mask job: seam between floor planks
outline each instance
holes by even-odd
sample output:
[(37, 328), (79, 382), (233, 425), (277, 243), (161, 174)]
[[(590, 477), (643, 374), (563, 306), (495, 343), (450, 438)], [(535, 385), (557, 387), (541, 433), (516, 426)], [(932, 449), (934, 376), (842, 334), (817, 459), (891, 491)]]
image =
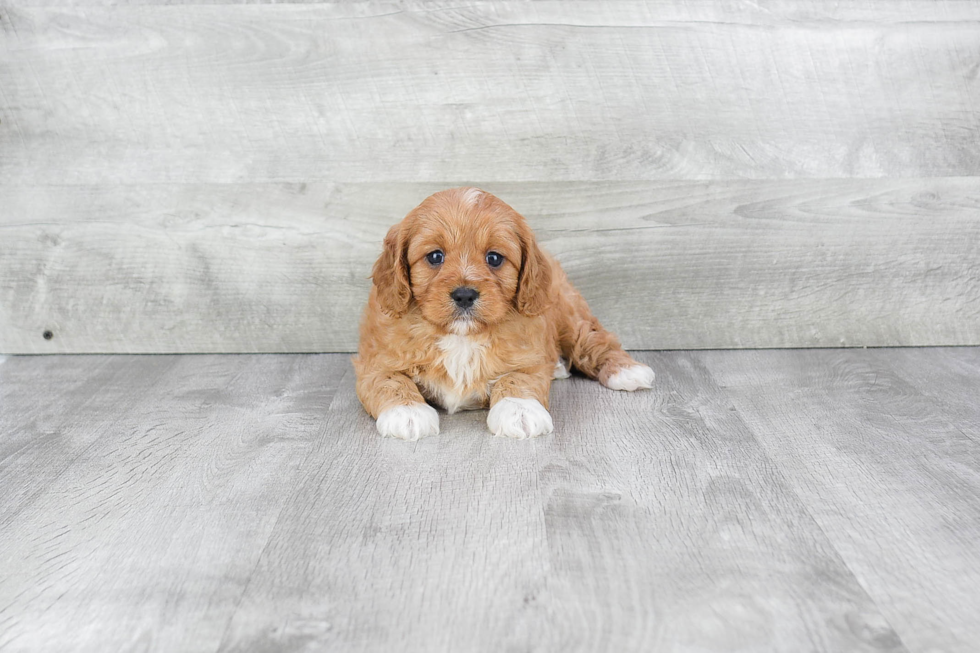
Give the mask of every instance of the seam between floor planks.
[[(977, 554), (971, 547), (980, 527), (980, 511), (969, 497), (980, 497), (980, 446), (957, 426), (956, 419), (980, 423), (976, 406), (970, 413), (950, 414), (940, 403), (907, 384), (893, 368), (893, 361), (909, 352), (921, 356), (955, 356), (956, 349), (925, 349), (917, 350), (811, 350), (803, 352), (746, 352), (738, 366), (719, 352), (698, 353), (725, 386), (749, 426), (758, 433), (769, 455), (783, 471), (863, 586), (874, 597), (913, 651), (940, 650), (969, 652), (980, 636), (980, 604), (974, 586), (980, 586)], [(780, 409), (768, 404), (757, 380), (766, 376), (792, 400)], [(808, 441), (798, 425), (811, 422), (817, 420)], [(944, 517), (941, 511), (948, 503), (956, 516)], [(933, 574), (915, 571), (915, 566), (929, 567)], [(976, 349), (960, 349), (961, 355), (970, 356)], [(869, 547), (885, 553), (875, 557)], [(891, 497), (900, 491), (903, 501)], [(914, 430), (909, 420), (918, 418)], [(878, 444), (871, 450), (864, 442)]]
[[(739, 605), (741, 630), (721, 630), (726, 644), (755, 642), (765, 650), (890, 650), (923, 653), (931, 645), (957, 652), (975, 625), (964, 609), (980, 604), (967, 566), (964, 577), (943, 576), (977, 560), (977, 554), (958, 545), (980, 522), (970, 509), (957, 511), (958, 533), (909, 532), (925, 556), (941, 554), (946, 567), (894, 569), (872, 555), (904, 523), (915, 526), (918, 513), (897, 511), (889, 522), (868, 514), (838, 484), (861, 482), (846, 464), (825, 479), (819, 475), (825, 456), (812, 446), (825, 436), (804, 417), (816, 409), (845, 426), (866, 415), (877, 433), (889, 436), (894, 452), (919, 446), (917, 457), (892, 461), (911, 475), (890, 478), (888, 450), (869, 449), (872, 479), (906, 481), (929, 497), (946, 491), (954, 509), (980, 488), (978, 445), (967, 433), (980, 419), (969, 392), (980, 376), (975, 349), (638, 353), (639, 359), (658, 366), (658, 388), (645, 394), (612, 393), (580, 377), (555, 384), (553, 399), (557, 436), (521, 443), (488, 438), (483, 411), (443, 416), (443, 435), (411, 444), (380, 439), (356, 400), (347, 356), (321, 357), (336, 373), (329, 398), (318, 392), (316, 356), (189, 357), (141, 391), (144, 398), (99, 427), (101, 431), (27, 511), (12, 518), (7, 533), (58, 534), (49, 526), (75, 518), (58, 510), (66, 498), (83, 508), (92, 501), (76, 491), (110, 470), (95, 454), (151, 483), (127, 498), (123, 476), (104, 476), (117, 518), (85, 525), (107, 547), (142, 541), (121, 528), (119, 510), (177, 508), (176, 531), (188, 534), (211, 528), (194, 515), (213, 504), (215, 488), (234, 507), (245, 482), (266, 465), (265, 440), (246, 435), (252, 432), (278, 433), (273, 444), (298, 425), (308, 441), (304, 455), (285, 469), (289, 488), (250, 494), (265, 503), (231, 515), (267, 515), (271, 496), (276, 511), (246, 575), (237, 570), (225, 547), (189, 550), (175, 568), (187, 579), (202, 578), (194, 560), (215, 559), (239, 591), (220, 599), (220, 628), (208, 627), (218, 650), (237, 651), (317, 642), (345, 650), (384, 650), (395, 638), (408, 642), (405, 651), (437, 649), (464, 641), (477, 651), (484, 640), (546, 650), (644, 650), (699, 641), (706, 650), (726, 650), (710, 637), (710, 625)], [(134, 439), (127, 431), (158, 419), (150, 401), (193, 415), (215, 400), (208, 392), (234, 378), (218, 403), (232, 407), (225, 433), (245, 429), (246, 450), (235, 439), (168, 436), (155, 427)], [(19, 415), (28, 429), (51, 428), (60, 415), (39, 413), (42, 398), (17, 395), (9, 379), (29, 380), (25, 364), (52, 365), (57, 359), (11, 359), (0, 367), (0, 389), (5, 402), (4, 441)], [(172, 594), (188, 581), (155, 587), (153, 575), (131, 575), (126, 557), (117, 559), (120, 577), (151, 592), (131, 606), (95, 601), (133, 627), (168, 595), (183, 613), (209, 593)], [(0, 621), (23, 632), (23, 619), (79, 619), (87, 608), (52, 602), (53, 613), (11, 612), (10, 585), (33, 567), (45, 583), (62, 582), (40, 565), (20, 565), (14, 576), (0, 573)], [(68, 575), (98, 590), (84, 543), (69, 535), (37, 542), (40, 552), (68, 562)], [(183, 641), (187, 634), (152, 621), (139, 640), (150, 647)], [(937, 622), (916, 602), (945, 600), (934, 589), (946, 582), (955, 605)], [(786, 399), (776, 413), (744, 403), (768, 390)], [(796, 439), (760, 418), (784, 414), (804, 437)], [(192, 482), (173, 485), (148, 465), (155, 459)], [(836, 503), (815, 491), (808, 478), (825, 483), (838, 479)], [(99, 406), (82, 404), (65, 418), (91, 422)], [(850, 516), (843, 527), (880, 535), (857, 540), (842, 530), (837, 511)], [(216, 446), (227, 454), (172, 458), (178, 444), (196, 456)], [(495, 607), (488, 618), (475, 604), (491, 589)], [(942, 399), (924, 393), (917, 384), (937, 392), (944, 379), (955, 386)], [(0, 470), (24, 458), (7, 454), (0, 439)], [(418, 589), (425, 589), (416, 608), (399, 607)], [(762, 613), (773, 616), (775, 625), (752, 631)], [(152, 498), (159, 491), (176, 492), (170, 505)], [(301, 416), (289, 409), (294, 396), (303, 396)], [(509, 532), (503, 550), (485, 544)], [(403, 550), (420, 536), (427, 549)], [(168, 392), (190, 382), (194, 394)], [(112, 359), (135, 366), (147, 358)], [(448, 583), (477, 594), (454, 594)], [(857, 432), (841, 442), (862, 444)], [(103, 382), (122, 384), (118, 371)], [(926, 590), (920, 599), (903, 588)]]

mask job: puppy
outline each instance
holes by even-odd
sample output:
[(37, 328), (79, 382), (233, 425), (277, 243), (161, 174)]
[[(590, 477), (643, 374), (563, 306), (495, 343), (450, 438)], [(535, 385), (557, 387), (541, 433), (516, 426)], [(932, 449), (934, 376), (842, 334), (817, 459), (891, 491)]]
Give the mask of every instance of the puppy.
[(486, 423), (493, 435), (526, 438), (553, 432), (553, 422), (548, 410), (551, 380), (569, 376), (563, 360), (609, 388), (630, 391), (653, 386), (654, 372), (633, 360), (622, 348), (616, 337), (601, 326), (557, 262), (540, 248), (524, 218), (499, 198), (475, 188), (458, 188), (432, 194), (387, 233), (381, 255), (373, 267), (373, 284), (361, 324), (359, 352), (354, 359), (357, 395), (382, 435), (411, 440), (439, 433), (439, 417), (431, 402), (449, 411), (490, 407)]

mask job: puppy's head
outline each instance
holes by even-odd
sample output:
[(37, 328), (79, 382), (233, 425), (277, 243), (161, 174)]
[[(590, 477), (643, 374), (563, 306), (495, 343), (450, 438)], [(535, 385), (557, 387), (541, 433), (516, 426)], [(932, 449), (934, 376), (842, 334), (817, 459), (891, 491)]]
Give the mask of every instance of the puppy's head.
[(549, 303), (551, 269), (524, 218), (497, 197), (474, 188), (458, 188), (437, 193), (427, 198), (389, 231), (384, 242), (384, 250), (374, 267), (372, 275), (382, 309), (393, 316), (402, 316), (415, 301), (424, 319), (446, 331), (462, 335), (481, 331), (517, 313), (535, 315), (543, 311)]

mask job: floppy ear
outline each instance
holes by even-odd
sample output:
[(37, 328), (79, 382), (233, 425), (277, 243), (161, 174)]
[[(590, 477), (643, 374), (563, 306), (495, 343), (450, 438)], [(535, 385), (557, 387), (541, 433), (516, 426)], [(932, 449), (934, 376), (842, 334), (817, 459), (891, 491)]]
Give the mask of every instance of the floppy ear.
[(383, 311), (397, 318), (402, 316), (407, 311), (412, 296), (407, 261), (407, 240), (402, 222), (391, 227), (384, 240), (383, 252), (374, 265), (371, 277), (377, 290), (377, 297)]
[(518, 228), (518, 234), (521, 244), (521, 254), (522, 258), (515, 300), (517, 310), (521, 313), (528, 316), (534, 316), (544, 312), (551, 302), (550, 292), (552, 279), (551, 267), (543, 252), (537, 244), (533, 233), (526, 223), (522, 218)]

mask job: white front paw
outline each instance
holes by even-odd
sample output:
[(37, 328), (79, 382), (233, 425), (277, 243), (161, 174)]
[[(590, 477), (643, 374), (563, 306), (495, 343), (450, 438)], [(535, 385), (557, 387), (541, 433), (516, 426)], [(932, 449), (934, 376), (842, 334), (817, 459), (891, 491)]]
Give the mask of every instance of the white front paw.
[(648, 389), (652, 387), (655, 375), (652, 369), (646, 365), (636, 364), (619, 370), (616, 374), (609, 377), (605, 383), (606, 387), (616, 390), (634, 391), (638, 389)]
[(496, 436), (505, 436), (520, 439), (528, 438), (553, 432), (553, 422), (549, 413), (540, 402), (534, 399), (516, 398), (506, 397), (501, 399), (490, 409), (487, 420), (488, 429)]
[(437, 411), (431, 406), (425, 403), (416, 403), (408, 405), (399, 406), (386, 410), (379, 415), (376, 425), (378, 431), (382, 436), (393, 437), (405, 440), (414, 441), (426, 436), (439, 434), (439, 419)]
[(559, 357), (555, 364), (555, 367), (553, 373), (553, 379), (565, 379), (570, 377), (569, 366), (570, 365), (566, 359)]

